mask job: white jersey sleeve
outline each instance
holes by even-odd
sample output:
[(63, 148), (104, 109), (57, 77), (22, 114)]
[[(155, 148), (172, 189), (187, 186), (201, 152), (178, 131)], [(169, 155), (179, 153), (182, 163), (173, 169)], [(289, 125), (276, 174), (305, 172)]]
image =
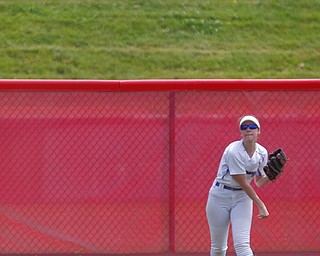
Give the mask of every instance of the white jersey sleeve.
[(228, 156), (226, 159), (226, 163), (227, 163), (230, 175), (242, 174), (246, 174), (245, 165), (245, 158), (242, 153), (242, 152), (237, 149), (239, 145), (233, 143), (229, 150), (228, 155)]

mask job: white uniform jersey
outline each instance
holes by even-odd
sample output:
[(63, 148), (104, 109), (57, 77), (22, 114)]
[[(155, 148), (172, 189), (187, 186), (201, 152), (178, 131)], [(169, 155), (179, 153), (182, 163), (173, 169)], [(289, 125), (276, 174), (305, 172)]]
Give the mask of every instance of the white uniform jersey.
[(240, 184), (233, 179), (232, 175), (239, 174), (247, 174), (247, 179), (250, 184), (255, 175), (261, 176), (265, 175), (263, 168), (267, 163), (268, 158), (268, 154), (266, 149), (260, 144), (256, 143), (256, 149), (252, 157), (250, 158), (245, 149), (243, 144), (243, 140), (235, 141), (228, 145), (223, 154), (219, 167), (216, 179), (216, 181), (229, 186), (237, 188), (240, 188)]

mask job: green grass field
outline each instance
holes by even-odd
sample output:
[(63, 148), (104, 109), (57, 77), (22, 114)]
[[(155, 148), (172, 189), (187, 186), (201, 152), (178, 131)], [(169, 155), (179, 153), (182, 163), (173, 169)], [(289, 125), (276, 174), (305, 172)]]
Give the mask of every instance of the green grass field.
[(320, 0), (204, 0), (200, 1), (190, 0), (30, 0), (26, 1), (14, 0), (0, 0), (0, 78), (83, 79), (127, 79), (218, 78), (319, 78), (320, 64)]

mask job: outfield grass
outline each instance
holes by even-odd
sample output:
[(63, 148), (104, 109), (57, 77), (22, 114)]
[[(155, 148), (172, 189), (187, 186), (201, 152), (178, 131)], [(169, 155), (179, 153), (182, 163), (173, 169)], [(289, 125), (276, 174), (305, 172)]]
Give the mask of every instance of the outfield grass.
[(41, 78), (64, 79), (111, 79), (192, 78), (319, 78), (320, 64), (320, 0), (204, 0), (200, 1), (190, 0), (30, 0), (26, 1), (14, 0), (0, 0), (0, 78)]

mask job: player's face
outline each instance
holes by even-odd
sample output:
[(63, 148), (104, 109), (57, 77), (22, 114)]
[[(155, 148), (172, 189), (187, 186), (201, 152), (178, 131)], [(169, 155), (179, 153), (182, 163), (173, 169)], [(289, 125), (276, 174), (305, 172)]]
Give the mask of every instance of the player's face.
[(260, 130), (256, 124), (251, 121), (246, 121), (242, 123), (240, 127), (241, 136), (242, 136), (244, 140), (252, 141), (256, 141), (260, 133)]

